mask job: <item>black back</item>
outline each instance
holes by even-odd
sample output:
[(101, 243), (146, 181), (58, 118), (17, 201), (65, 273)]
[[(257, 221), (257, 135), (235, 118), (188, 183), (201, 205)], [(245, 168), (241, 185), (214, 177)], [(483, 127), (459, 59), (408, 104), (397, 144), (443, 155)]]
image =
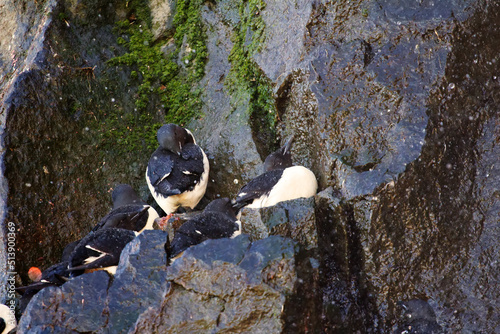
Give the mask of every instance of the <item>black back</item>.
[(223, 198), (211, 202), (202, 213), (185, 222), (176, 232), (173, 240), (171, 244), (170, 256), (174, 257), (189, 247), (200, 243), (206, 240), (210, 239), (227, 238), (233, 236), (234, 233), (239, 230), (239, 226), (236, 222), (235, 209), (232, 207), (229, 199)]
[(148, 164), (148, 179), (158, 193), (168, 196), (179, 194), (193, 189), (199, 181), (204, 170), (203, 155), (201, 148), (194, 144), (186, 144), (183, 148), (181, 154), (177, 155), (160, 147), (153, 154)]
[(147, 222), (149, 214), (148, 212), (149, 208), (141, 204), (135, 204), (131, 205), (125, 205), (114, 209), (104, 217), (101, 220), (92, 230), (94, 232), (100, 229), (107, 228), (121, 228), (134, 231), (139, 231), (143, 229)]
[[(73, 252), (69, 262), (68, 269), (73, 272), (72, 275), (76, 276), (82, 273), (86, 269), (90, 269), (101, 268), (116, 265), (118, 264), (121, 252), (126, 245), (136, 237), (134, 231), (118, 228), (107, 228), (105, 229), (101, 229), (95, 232), (91, 232), (83, 238)], [(107, 253), (107, 255), (98, 260), (88, 264), (84, 264), (85, 260), (91, 257), (97, 257), (102, 254), (87, 247), (87, 246), (97, 249), (104, 253)]]
[(237, 196), (235, 200), (235, 207), (242, 207), (250, 204), (256, 199), (264, 195), (268, 195), (274, 186), (280, 179), (284, 171), (283, 169), (276, 169), (264, 173), (258, 176), (250, 181), (240, 189)]

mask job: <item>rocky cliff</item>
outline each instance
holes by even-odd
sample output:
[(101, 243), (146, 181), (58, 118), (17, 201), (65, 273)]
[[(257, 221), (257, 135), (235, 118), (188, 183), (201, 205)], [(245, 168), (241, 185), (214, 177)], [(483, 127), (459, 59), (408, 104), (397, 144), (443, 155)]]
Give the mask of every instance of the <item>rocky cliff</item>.
[[(312, 203), (293, 203), (290, 208), (247, 213), (247, 232), (252, 239), (237, 238), (229, 246), (237, 258), (219, 260), (201, 246), (183, 260), (183, 267), (157, 270), (167, 279), (157, 277), (159, 295), (147, 300), (128, 327), (133, 331), (187, 330), (196, 323), (211, 331), (246, 331), (235, 322), (279, 332), (390, 332), (409, 328), (401, 310), (421, 311), (421, 303), (400, 304), (417, 299), (429, 306), (435, 319), (421, 318), (445, 332), (495, 332), (499, 325), (499, 189), (500, 7), (495, 1), (479, 0), (437, 2), (419, 1), (366, 0), (343, 2), (317, 1), (181, 1), (121, 2), (48, 0), (35, 2), (11, 1), (2, 7), (0, 40), (4, 175), (8, 186), (6, 220), (16, 222), (19, 279), (27, 283), (26, 269), (34, 264), (44, 268), (57, 261), (65, 244), (85, 234), (110, 207), (109, 191), (117, 181), (131, 183), (150, 203), (143, 175), (156, 125), (172, 119), (189, 127), (209, 156), (212, 170), (205, 201), (221, 196), (233, 197), (242, 184), (260, 173), (263, 158), (288, 136), (294, 133), (293, 161), (314, 170), (322, 190)], [(113, 282), (106, 284), (100, 272), (61, 288), (48, 290), (36, 297), (40, 304), (43, 296), (57, 300), (54, 307), (64, 307), (67, 294), (98, 281), (93, 293), (102, 297), (90, 311), (94, 323), (79, 318), (71, 331), (101, 331), (105, 323), (120, 324), (111, 311)], [(238, 301), (211, 281), (222, 267), (237, 276), (226, 285), (254, 293), (246, 306), (257, 309), (251, 317), (227, 311)], [(265, 241), (280, 233), (284, 264), (265, 263), (264, 267), (245, 266), (256, 246), (260, 254), (275, 254)], [(204, 306), (195, 314), (178, 310), (187, 298)], [(310, 278), (312, 294), (301, 300), (300, 274)], [(36, 314), (25, 314), (20, 326), (36, 325)], [(263, 295), (267, 296), (269, 315), (255, 306)], [(297, 323), (301, 302), (312, 314)], [(281, 280), (297, 271), (299, 279)], [(66, 320), (53, 318), (53, 329)], [(308, 261), (310, 269), (300, 269)]]

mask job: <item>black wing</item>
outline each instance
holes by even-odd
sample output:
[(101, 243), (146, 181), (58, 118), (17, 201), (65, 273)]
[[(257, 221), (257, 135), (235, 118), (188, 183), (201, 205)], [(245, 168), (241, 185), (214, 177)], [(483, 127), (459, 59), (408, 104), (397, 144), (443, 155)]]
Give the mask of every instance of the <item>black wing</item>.
[(122, 206), (109, 212), (92, 230), (94, 232), (100, 229), (105, 228), (121, 228), (129, 230), (140, 231), (144, 227), (147, 222), (148, 218), (148, 211), (149, 207), (141, 204), (135, 204), (133, 205), (128, 205)]
[[(201, 148), (193, 144), (188, 144), (184, 146), (181, 156), (170, 154), (168, 162), (171, 166), (169, 176), (162, 178), (164, 179), (158, 178), (156, 182), (151, 182), (157, 192), (167, 196), (179, 194), (193, 189), (200, 180), (201, 176), (204, 171), (203, 156)], [(150, 170), (148, 166), (148, 176), (150, 172)], [(162, 159), (158, 159), (154, 162), (157, 162)]]
[[(78, 245), (73, 252), (68, 266), (68, 270), (73, 271), (88, 269), (101, 268), (116, 265), (118, 264), (121, 252), (128, 242), (132, 241), (135, 237), (135, 233), (133, 231), (117, 228), (106, 228), (94, 232), (90, 232)], [(89, 258), (96, 258), (93, 262), (88, 262)]]
[(157, 187), (160, 182), (167, 176), (171, 173), (174, 167), (174, 159), (178, 156), (160, 147), (153, 153), (148, 163), (148, 172), (147, 176), (149, 180), (154, 187)]
[(264, 195), (267, 195), (278, 181), (279, 181), (283, 173), (283, 169), (269, 171), (262, 174), (253, 179), (241, 188), (236, 197), (235, 201), (240, 206), (244, 206), (252, 203), (256, 199)]
[(232, 236), (239, 228), (234, 219), (225, 214), (218, 212), (204, 212), (194, 217), (183, 224), (175, 233), (174, 238), (171, 244), (171, 256), (174, 257), (189, 247), (201, 243), (206, 240), (211, 239), (228, 238)]

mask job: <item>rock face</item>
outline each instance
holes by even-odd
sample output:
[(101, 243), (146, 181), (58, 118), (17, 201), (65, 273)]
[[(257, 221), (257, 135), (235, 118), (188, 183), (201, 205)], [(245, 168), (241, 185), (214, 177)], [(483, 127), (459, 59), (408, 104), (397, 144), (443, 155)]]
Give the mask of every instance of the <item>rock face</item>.
[(314, 198), (303, 198), (279, 203), (272, 207), (257, 209), (243, 208), (241, 214), (241, 221), (245, 223), (242, 226), (243, 233), (249, 234), (253, 240), (257, 240), (265, 238), (271, 235), (279, 235), (291, 238), (299, 243), (304, 249), (309, 250), (318, 248), (318, 236), (316, 224), (315, 207), (315, 203)]
[[(500, 325), (499, 306), (500, 196), (499, 142), (500, 68), (500, 3), (490, 0), (445, 1), (289, 1), (221, 1), (198, 4), (208, 51), (204, 78), (196, 85), (202, 92), (203, 116), (188, 125), (210, 158), (211, 170), (207, 198), (234, 197), (241, 185), (260, 173), (266, 150), (255, 124), (269, 124), (251, 112), (260, 91), (230, 90), (226, 82), (238, 55), (265, 80), (273, 94), (276, 140), (295, 134), (293, 161), (316, 172), (321, 192), (313, 199), (281, 204), (272, 209), (245, 211), (247, 238), (210, 242), (188, 250), (177, 264), (162, 272), (166, 278), (157, 287), (159, 295), (145, 298), (154, 306), (131, 310), (133, 321), (105, 313), (116, 327), (140, 331), (246, 330), (241, 322), (278, 332), (387, 333), (406, 329), (414, 324), (400, 320), (400, 301), (420, 300), (430, 306), (435, 317), (417, 325), (447, 332), (497, 332)], [(78, 120), (96, 109), (133, 111), (133, 97), (138, 89), (124, 80), (130, 70), (106, 66), (107, 59), (124, 51), (112, 33), (113, 22), (129, 14), (123, 4), (94, 1), (85, 8), (80, 2), (39, 1), (0, 19), (6, 27), (0, 38), (2, 69), (2, 113), (8, 126), (4, 159), (9, 186), (9, 211), (6, 218), (18, 224), (19, 257), (34, 265), (42, 255), (47, 263), (54, 263), (64, 244), (83, 232), (108, 209), (106, 191), (114, 181), (133, 183), (144, 190), (141, 152), (103, 161), (90, 144), (95, 133), (88, 133)], [(79, 287), (66, 286), (41, 292), (56, 304), (66, 305), (61, 290), (73, 293)], [(94, 324), (75, 318), (86, 329), (100, 331), (101, 318), (94, 316)], [(238, 305), (256, 309), (257, 319), (231, 309)], [(248, 299), (235, 299), (235, 291), (249, 292)], [(232, 252), (213, 253), (210, 249), (220, 249), (229, 244)], [(35, 326), (36, 317), (33, 313), (22, 320)], [(188, 300), (201, 307), (182, 311)], [(265, 302), (271, 313), (262, 313), (258, 304)], [(139, 264), (131, 260), (121, 268), (136, 268)], [(132, 275), (128, 284), (139, 286), (141, 281)], [(8, 48), (13, 32), (20, 42)], [(231, 279), (223, 280), (220, 272), (231, 273)], [(289, 255), (277, 261), (279, 251)], [(220, 290), (222, 281), (231, 293)], [(310, 312), (300, 319), (299, 310)], [(9, 19), (20, 16), (19, 25)], [(106, 291), (111, 293), (116, 281)]]
[[(20, 322), (18, 333), (39, 333), (49, 330), (53, 333), (138, 333), (171, 332), (187, 333), (213, 331), (222, 332), (254, 332), (281, 333), (290, 322), (300, 323), (302, 319), (284, 318), (283, 309), (296, 309), (294, 314), (299, 315), (300, 304), (287, 306), (301, 285), (299, 279), (307, 279), (299, 276), (304, 272), (299, 265), (304, 261), (296, 260), (298, 249), (296, 242), (276, 235), (251, 243), (248, 237), (243, 235), (233, 239), (210, 240), (186, 250), (183, 255), (167, 268), (164, 246), (168, 234), (161, 231), (145, 231), (124, 248), (114, 280), (110, 280), (107, 273), (101, 271), (83, 275), (66, 283), (60, 288), (46, 288), (34, 297)], [(306, 297), (302, 295), (303, 300), (307, 302)]]
[(163, 296), (161, 292), (165, 290), (166, 283), (166, 256), (164, 248), (167, 236), (166, 232), (158, 231), (145, 231), (127, 245), (123, 251), (115, 277), (112, 280), (106, 272), (100, 271), (82, 275), (64, 284), (60, 287), (52, 287), (41, 290), (31, 301), (19, 323), (18, 333), (36, 333), (49, 331), (53, 333), (84, 332), (101, 332), (118, 333), (123, 332), (133, 325), (138, 315), (150, 307), (157, 307)]

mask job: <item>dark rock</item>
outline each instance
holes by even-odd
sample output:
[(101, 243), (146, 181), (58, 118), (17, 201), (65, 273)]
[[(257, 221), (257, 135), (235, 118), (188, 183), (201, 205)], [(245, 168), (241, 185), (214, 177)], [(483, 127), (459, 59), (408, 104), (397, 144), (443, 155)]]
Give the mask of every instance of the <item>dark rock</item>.
[(60, 287), (49, 287), (42, 290), (33, 297), (20, 320), (18, 328), (18, 333), (70, 333), (93, 332), (100, 330), (106, 325), (107, 319), (107, 314), (105, 313), (106, 301), (106, 292), (108, 287), (109, 275), (103, 271), (99, 271), (92, 273), (80, 276), (66, 283)]
[(408, 301), (400, 302), (399, 304), (403, 310), (399, 326), (392, 334), (400, 334), (404, 333), (413, 334), (419, 333), (436, 334), (443, 333), (442, 329), (436, 321), (436, 314), (430, 305), (424, 300), (413, 299)]
[(318, 248), (318, 237), (316, 229), (315, 208), (315, 202), (313, 197), (310, 198), (303, 198), (289, 201), (281, 202), (274, 206), (260, 209), (254, 209), (245, 207), (241, 211), (242, 230), (251, 236), (252, 240), (256, 240), (265, 238), (271, 235), (279, 235), (293, 239), (306, 249)]
[[(140, 181), (128, 167), (138, 160), (141, 166), (146, 165), (141, 156), (119, 153), (115, 160), (105, 150), (98, 146), (102, 133), (90, 124), (97, 119), (90, 114), (97, 110), (115, 112), (118, 107), (133, 110), (133, 93), (126, 83), (125, 70), (103, 66), (105, 62), (123, 49), (116, 41), (117, 37), (112, 31), (117, 12), (126, 5), (116, 2), (100, 1), (69, 3), (54, 0), (15, 6), (14, 13), (24, 13), (15, 37), (17, 54), (13, 54), (15, 67), (2, 80), (2, 124), (6, 126), (4, 139), (5, 145), (9, 147), (3, 159), (8, 186), (9, 210), (6, 214), (6, 220), (16, 225), (16, 270), (20, 275), (24, 285), (28, 284), (27, 271), (32, 266), (46, 268), (59, 261), (63, 249), (69, 242), (82, 238), (89, 230), (109, 209), (109, 195), (107, 191), (117, 182), (130, 181), (134, 186), (141, 182), (146, 186), (142, 167)], [(6, 13), (2, 12), (2, 16), (15, 17)], [(110, 103), (115, 98), (116, 104)]]
[[(148, 332), (164, 332), (169, 331), (192, 332), (212, 331), (221, 332), (243, 332), (247, 331), (273, 333), (282, 332), (284, 324), (282, 320), (285, 302), (296, 292), (297, 278), (295, 259), (298, 249), (292, 240), (278, 236), (274, 236), (251, 243), (248, 236), (242, 235), (232, 239), (224, 239), (208, 240), (201, 244), (189, 248), (168, 269), (168, 279), (171, 283), (170, 288), (161, 308), (155, 310), (151, 309), (141, 315), (135, 329), (135, 333)], [(301, 308), (298, 304), (294, 308)]]
[(134, 324), (141, 313), (148, 308), (158, 308), (168, 290), (169, 284), (166, 280), (166, 255), (164, 247), (168, 235), (164, 232), (147, 230), (142, 233), (126, 246), (122, 253), (114, 280), (108, 291), (107, 300), (107, 310), (109, 317), (106, 330), (111, 333), (118, 333), (125, 332)]

